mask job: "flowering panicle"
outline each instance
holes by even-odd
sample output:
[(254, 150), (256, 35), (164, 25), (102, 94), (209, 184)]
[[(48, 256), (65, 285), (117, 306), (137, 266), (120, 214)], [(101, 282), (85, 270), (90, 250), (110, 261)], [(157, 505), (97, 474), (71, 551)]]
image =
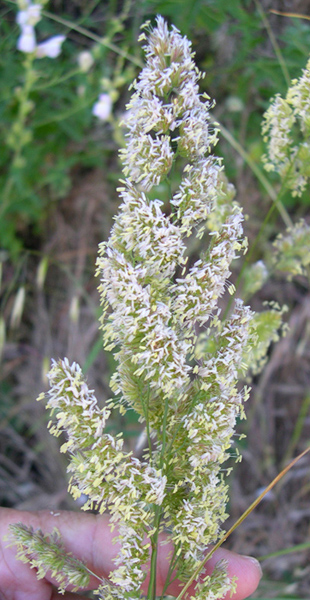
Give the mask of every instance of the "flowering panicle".
[[(168, 174), (172, 166), (174, 155), (173, 146), (177, 145), (177, 152), (182, 156), (196, 159), (204, 155), (217, 140), (215, 131), (211, 132), (209, 125), (209, 114), (210, 102), (202, 102), (198, 90), (198, 81), (201, 75), (195, 66), (190, 42), (186, 38), (182, 38), (175, 28), (168, 32), (167, 24), (159, 19), (157, 28), (150, 32), (146, 48), (146, 65), (139, 77), (139, 81), (134, 84), (135, 91), (128, 106), (130, 112), (126, 124), (129, 128), (127, 147), (121, 151), (125, 174), (129, 180), (140, 185), (144, 190), (149, 191), (154, 185), (158, 185)], [(140, 37), (145, 40), (145, 33)]]
[(269, 270), (267, 266), (263, 260), (259, 260), (252, 264), (247, 266), (244, 270), (243, 275), (243, 298), (248, 298), (254, 295), (257, 291), (261, 289), (267, 280), (270, 274)]
[[(121, 152), (125, 178), (119, 191), (122, 202), (108, 241), (101, 244), (97, 263), (102, 307), (101, 325), (106, 349), (114, 351), (117, 367), (110, 383), (115, 396), (100, 410), (94, 394), (87, 386), (80, 367), (65, 360), (53, 363), (46, 407), (56, 414), (49, 430), (56, 435), (65, 430), (68, 439), (61, 449), (69, 454), (70, 491), (76, 499), (83, 493), (87, 498), (84, 508), (108, 509), (121, 549), (115, 561), (116, 568), (98, 588), (99, 595), (108, 599), (138, 598), (150, 552), (155, 566), (159, 531), (164, 531), (175, 547), (177, 576), (183, 581), (199, 564), (208, 545), (218, 539), (221, 525), (226, 517), (227, 487), (222, 466), (227, 457), (238, 416), (243, 416), (243, 403), (247, 398), (249, 389), (238, 386), (239, 376), (247, 370), (246, 358), (254, 342), (253, 313), (238, 299), (227, 318), (220, 319), (219, 300), (227, 289), (231, 292), (233, 288), (228, 282), (232, 262), (246, 246), (242, 226), (242, 212), (225, 177), (221, 161), (209, 153), (217, 138), (217, 132), (211, 124), (209, 112), (212, 102), (199, 94), (198, 83), (201, 76), (194, 63), (190, 42), (173, 27), (170, 31), (162, 18), (158, 17), (156, 27), (141, 37), (146, 40), (146, 66), (133, 86), (134, 92), (128, 107), (126, 148)], [(124, 451), (122, 437), (105, 433), (105, 424), (113, 407), (123, 412), (133, 408), (145, 424), (148, 445), (141, 460)], [(195, 599), (217, 600), (235, 587), (222, 564), (196, 585)], [(189, 259), (188, 238), (202, 238), (205, 250), (192, 264)], [(162, 199), (163, 190), (169, 190), (169, 198)], [(154, 598), (154, 588), (149, 593), (150, 600)]]
[(221, 186), (220, 176), (222, 169), (215, 157), (211, 155), (206, 158), (196, 161), (196, 164), (187, 164), (184, 170), (184, 174), (183, 179), (178, 189), (171, 200), (171, 204), (177, 211), (177, 215), (178, 221), (181, 221), (180, 226), (181, 233), (189, 235), (193, 226), (202, 221), (206, 221), (207, 217), (215, 208), (218, 195), (218, 191)]
[[(150, 443), (147, 453), (154, 468), (159, 466), (166, 479), (166, 492), (163, 498), (161, 527), (166, 529), (183, 560), (180, 576), (190, 573), (199, 563), (208, 544), (217, 540), (221, 524), (226, 517), (227, 489), (221, 471), (221, 465), (227, 457), (238, 414), (242, 414), (242, 404), (249, 393), (236, 387), (247, 345), (252, 312), (238, 300), (232, 315), (222, 323), (219, 318), (218, 300), (226, 290), (231, 263), (245, 246), (242, 227), (242, 213), (225, 178), (220, 161), (207, 153), (217, 140), (217, 134), (210, 126), (209, 109), (212, 103), (198, 94), (199, 73), (194, 64), (189, 42), (174, 28), (169, 32), (163, 20), (158, 18), (156, 29), (150, 32), (146, 49), (146, 65), (134, 87), (135, 91), (128, 106), (128, 142), (121, 154), (126, 179), (119, 191), (123, 201), (108, 242), (101, 244), (98, 265), (103, 312), (102, 323), (105, 346), (108, 350), (116, 348), (117, 368), (110, 384), (116, 395), (114, 403), (123, 412), (132, 406), (146, 423), (150, 439), (155, 438), (155, 449)], [(169, 211), (162, 200), (155, 199), (154, 187), (165, 181), (178, 164), (182, 173), (179, 187), (173, 191)], [(186, 239), (192, 235), (203, 237), (207, 231), (209, 236), (209, 248), (189, 267)], [(195, 361), (195, 348), (198, 343), (197, 330), (206, 327), (209, 346), (199, 361)], [(223, 571), (223, 586), (217, 596), (211, 579), (201, 590), (201, 594), (210, 598), (222, 597), (228, 578)]]
[(310, 227), (304, 220), (300, 220), (293, 226), (288, 228), (284, 234), (279, 234), (274, 242), (275, 253), (273, 259), (274, 264), (277, 269), (286, 272), (290, 278), (297, 275), (310, 276)]
[(275, 171), (279, 173), (285, 187), (291, 190), (293, 196), (300, 196), (305, 189), (310, 176), (310, 146), (309, 142), (310, 124), (310, 62), (309, 60), (301, 77), (293, 80), (285, 98), (277, 95), (265, 113), (262, 130), (265, 142), (267, 142), (267, 153), (263, 158), (266, 171)]
[(31, 567), (35, 569), (38, 580), (44, 578), (49, 570), (52, 576), (57, 581), (60, 593), (64, 593), (68, 585), (74, 586), (72, 591), (77, 591), (87, 586), (90, 578), (90, 573), (85, 565), (71, 554), (66, 551), (64, 547), (58, 530), (55, 527), (51, 534), (46, 535), (40, 530), (35, 530), (31, 527), (27, 527), (21, 523), (18, 523), (10, 526), (11, 532), (14, 534), (17, 545), (17, 558), (26, 563), (30, 563)]
[(267, 360), (267, 355), (271, 342), (275, 343), (280, 339), (281, 335), (285, 335), (287, 331), (287, 325), (283, 320), (283, 315), (287, 312), (288, 308), (286, 305), (280, 306), (274, 302), (266, 303), (268, 308), (259, 313), (255, 313), (250, 326), (250, 339), (252, 338), (253, 342), (251, 347), (247, 352), (247, 356), (246, 357), (251, 373), (255, 375), (261, 372)]
[[(267, 143), (267, 153), (263, 158), (267, 170), (278, 172), (281, 178), (283, 187), (291, 190), (293, 196), (300, 196), (308, 184), (310, 175), (310, 145), (309, 141), (310, 129), (310, 58), (300, 78), (292, 80), (285, 99), (278, 95), (265, 113), (263, 127), (264, 139)], [(272, 261), (272, 267), (287, 273), (289, 278), (298, 275), (309, 276), (310, 254), (310, 231), (309, 224), (302, 219), (295, 224), (288, 227), (285, 233), (278, 235), (273, 245), (275, 250)]]
[[(55, 424), (51, 420), (49, 426), (50, 432), (57, 436), (63, 431), (67, 432), (68, 441), (61, 446), (61, 451), (70, 453), (68, 471), (71, 475), (68, 489), (76, 500), (84, 494), (87, 499), (83, 507), (84, 511), (95, 508), (102, 512), (108, 507), (111, 514), (111, 523), (117, 522), (122, 542), (137, 539), (137, 543), (132, 556), (132, 563), (127, 559), (125, 567), (123, 550), (115, 561), (117, 565), (121, 564), (120, 568), (114, 571), (110, 580), (131, 591), (133, 585), (139, 590), (145, 574), (136, 566), (137, 560), (143, 565), (148, 559), (148, 546), (144, 539), (152, 524), (152, 516), (147, 509), (149, 503), (161, 505), (164, 497), (166, 478), (147, 463), (143, 463), (122, 450), (123, 442), (121, 437), (104, 433), (105, 423), (111, 412), (108, 408), (99, 409), (93, 390), (88, 388), (80, 367), (75, 363), (69, 366), (68, 359), (54, 362), (48, 376), (50, 383), (46, 406), (56, 418)], [(129, 585), (126, 571), (131, 563), (134, 570)], [(44, 393), (38, 399), (44, 399)]]

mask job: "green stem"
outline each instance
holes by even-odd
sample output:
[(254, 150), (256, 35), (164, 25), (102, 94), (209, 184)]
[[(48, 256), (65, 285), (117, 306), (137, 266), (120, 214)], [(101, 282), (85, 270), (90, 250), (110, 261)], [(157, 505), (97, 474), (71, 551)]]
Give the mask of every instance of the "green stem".
[[(151, 544), (152, 552), (151, 556), (150, 573), (150, 578), (148, 590), (148, 600), (155, 600), (156, 596), (156, 582), (157, 564), (158, 544), (158, 540), (159, 530), (162, 513), (162, 506), (155, 506), (154, 527), (154, 533), (151, 537)], [(161, 452), (159, 468), (162, 469), (164, 465), (165, 452), (166, 448), (166, 433), (168, 410), (169, 402), (167, 396), (165, 399), (165, 405), (163, 418), (162, 433), (162, 445)]]
[(149, 407), (150, 389), (148, 385), (148, 393), (146, 401), (146, 405), (144, 402), (143, 393), (138, 382), (138, 386), (140, 390), (141, 398), (141, 403), (144, 414), (144, 416), (146, 424), (146, 428), (148, 443), (150, 459), (151, 462), (152, 452), (152, 448), (150, 432), (149, 421)]
[(9, 134), (13, 137), (13, 141), (12, 146), (14, 151), (8, 171), (8, 176), (4, 187), (0, 209), (0, 219), (5, 213), (10, 201), (11, 192), (13, 187), (14, 181), (12, 172), (17, 168), (20, 162), (22, 151), (25, 145), (25, 141), (22, 135), (24, 131), (27, 117), (31, 109), (29, 98), (36, 76), (33, 68), (34, 54), (27, 54), (24, 63), (25, 71), (24, 84), (19, 93), (19, 102), (17, 115)]
[(158, 543), (159, 527), (160, 523), (162, 510), (161, 511), (161, 506), (156, 506), (155, 510), (154, 527), (155, 531), (153, 536), (151, 538), (151, 546), (152, 550), (150, 568), (150, 578), (148, 590), (148, 600), (155, 600), (156, 596), (156, 579), (157, 565)]
[[(23, 88), (20, 95), (19, 102), (18, 114), (13, 126), (17, 131), (21, 132), (25, 126), (27, 117), (30, 111), (29, 104), (29, 97), (35, 78), (36, 78), (33, 69), (34, 54), (28, 54), (26, 57), (24, 65), (25, 65), (25, 80)], [(17, 139), (17, 143), (15, 147), (15, 151), (12, 162), (12, 169), (16, 166), (21, 155), (21, 152), (24, 144), (21, 135)]]
[(221, 123), (216, 122), (215, 125), (218, 125), (223, 136), (229, 143), (239, 154), (249, 166), (271, 199), (275, 204), (287, 228), (288, 227), (292, 227), (292, 222), (290, 217), (287, 211), (281, 202), (280, 203), (279, 197), (265, 176), (247, 152), (243, 148), (241, 145)]
[(74, 108), (71, 107), (67, 110), (55, 115), (48, 117), (50, 118), (43, 119), (39, 121), (35, 121), (35, 127), (40, 127), (47, 124), (53, 122), (51, 123), (59, 122), (68, 118), (84, 109), (89, 106), (92, 105), (99, 95), (97, 94), (87, 98), (87, 100), (78, 105)]
[(274, 35), (272, 29), (268, 20), (265, 14), (260, 1), (258, 0), (254, 0), (258, 11), (261, 18), (267, 31), (269, 38), (275, 52), (276, 56), (278, 60), (286, 83), (289, 88), (290, 85), (290, 78), (289, 73), (282, 55), (280, 48)]
[(163, 600), (166, 591), (168, 587), (175, 579), (175, 578), (171, 579), (171, 577), (173, 570), (174, 570), (179, 559), (179, 555), (177, 553), (179, 546), (174, 548), (174, 552), (171, 558), (170, 565), (169, 563), (169, 568), (165, 583), (163, 589), (161, 597), (161, 599), (159, 600)]
[[(282, 463), (283, 467), (290, 460), (294, 452), (301, 437), (302, 431), (307, 417), (309, 413), (310, 401), (310, 394), (307, 394), (302, 403), (297, 419), (287, 450), (283, 458)], [(296, 353), (298, 356), (298, 348)]]
[(168, 407), (168, 399), (166, 396), (165, 401), (165, 405), (163, 418), (163, 422), (162, 431), (163, 431), (162, 436), (162, 444), (161, 453), (160, 464), (160, 468), (163, 468), (165, 454), (166, 448), (166, 429), (167, 425)]
[(309, 549), (310, 547), (310, 542), (306, 542), (301, 544), (296, 544), (295, 546), (287, 548), (265, 555), (256, 558), (260, 562), (274, 558), (281, 557), (285, 555), (298, 552), (302, 552)]
[(70, 71), (64, 75), (58, 78), (55, 78), (45, 83), (35, 86), (33, 86), (32, 90), (34, 91), (45, 90), (49, 88), (64, 82), (70, 79), (81, 72), (81, 68), (75, 68)]
[[(172, 452), (175, 441), (180, 430), (182, 426), (182, 422), (179, 418), (178, 421), (177, 425), (174, 430), (173, 436), (170, 437), (170, 439), (169, 443), (166, 447), (166, 454), (168, 455)], [(194, 394), (192, 397), (191, 401), (187, 408), (187, 411), (190, 412), (191, 410), (196, 404), (198, 400), (200, 392), (197, 393), (199, 394)], [(182, 446), (178, 446), (178, 451), (182, 450)], [(184, 447), (187, 443), (186, 439), (184, 445)]]
[(117, 45), (110, 41), (105, 37), (101, 37), (87, 30), (87, 29), (61, 17), (54, 15), (47, 11), (42, 11), (42, 15), (63, 25), (73, 30), (78, 32), (99, 44), (111, 50), (117, 54), (121, 56), (130, 62), (142, 68), (144, 66), (141, 61), (137, 58), (131, 55), (127, 52), (118, 47)]

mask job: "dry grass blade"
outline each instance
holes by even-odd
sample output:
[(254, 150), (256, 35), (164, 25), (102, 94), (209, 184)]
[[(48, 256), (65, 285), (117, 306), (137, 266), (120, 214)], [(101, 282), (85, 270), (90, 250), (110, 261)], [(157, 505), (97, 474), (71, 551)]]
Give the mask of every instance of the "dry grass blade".
[(308, 20), (310, 20), (310, 16), (303, 14), (292, 12), (284, 12), (273, 9), (270, 9), (269, 12), (277, 15), (282, 16), (294, 18), (300, 18)]
[(197, 578), (205, 565), (214, 553), (226, 540), (231, 534), (246, 518), (257, 506), (268, 492), (272, 489), (293, 466), (304, 456), (310, 451), (310, 446), (309, 446), (286, 466), (271, 482), (264, 490), (237, 520), (231, 528), (227, 531), (207, 554), (203, 560), (197, 568), (192, 576), (188, 581), (176, 599), (181, 600), (187, 590), (190, 586)]

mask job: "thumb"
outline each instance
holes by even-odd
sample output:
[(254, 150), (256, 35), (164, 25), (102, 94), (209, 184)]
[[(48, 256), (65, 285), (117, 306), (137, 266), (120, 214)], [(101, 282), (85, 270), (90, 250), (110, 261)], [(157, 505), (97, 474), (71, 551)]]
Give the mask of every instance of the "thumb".
[[(231, 551), (219, 548), (212, 556), (205, 566), (202, 572), (203, 576), (211, 574), (217, 562), (224, 560), (227, 564), (227, 570), (230, 577), (236, 578), (236, 592), (231, 596), (229, 592), (222, 600), (243, 600), (249, 596), (256, 590), (262, 575), (261, 567), (257, 560), (251, 557), (240, 555)], [(171, 546), (166, 544), (159, 547), (157, 567), (157, 593), (161, 593), (163, 589), (168, 573), (171, 551)], [(185, 585), (177, 580), (170, 584), (165, 593), (172, 596), (178, 596)], [(195, 582), (187, 590), (187, 596), (194, 596)], [(147, 591), (149, 576), (143, 584), (143, 592)]]

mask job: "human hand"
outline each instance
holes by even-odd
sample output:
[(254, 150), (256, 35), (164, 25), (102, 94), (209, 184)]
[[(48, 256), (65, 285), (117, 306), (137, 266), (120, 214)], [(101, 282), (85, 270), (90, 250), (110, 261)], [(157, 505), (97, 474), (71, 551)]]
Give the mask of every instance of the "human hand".
[[(45, 533), (50, 532), (56, 527), (61, 533), (66, 549), (85, 562), (90, 569), (101, 577), (107, 577), (114, 566), (112, 560), (117, 553), (117, 545), (111, 543), (116, 534), (110, 531), (107, 516), (61, 511), (57, 513), (47, 511), (29, 512), (0, 508), (0, 600), (83, 600), (83, 596), (77, 595), (68, 590), (63, 596), (59, 594), (53, 584), (52, 578), (48, 576), (41, 580), (37, 580), (35, 570), (16, 559), (14, 546), (8, 547), (4, 537), (9, 535), (9, 525), (17, 522), (21, 522), (36, 529), (40, 529)], [(256, 560), (219, 548), (207, 563), (204, 574), (210, 572), (218, 560), (223, 559), (227, 561), (229, 574), (237, 576), (237, 590), (230, 600), (243, 600), (255, 591), (261, 576), (260, 567)], [(168, 570), (169, 564), (167, 557), (170, 549), (169, 545), (159, 546), (157, 577), (157, 591), (161, 593)], [(168, 587), (167, 594), (177, 596), (182, 589), (176, 580)], [(89, 589), (95, 589), (98, 585), (98, 580), (94, 578), (90, 580)], [(143, 587), (143, 592), (147, 591), (147, 580)], [(189, 588), (188, 592), (193, 594), (193, 589)], [(228, 595), (223, 600), (228, 600)]]

